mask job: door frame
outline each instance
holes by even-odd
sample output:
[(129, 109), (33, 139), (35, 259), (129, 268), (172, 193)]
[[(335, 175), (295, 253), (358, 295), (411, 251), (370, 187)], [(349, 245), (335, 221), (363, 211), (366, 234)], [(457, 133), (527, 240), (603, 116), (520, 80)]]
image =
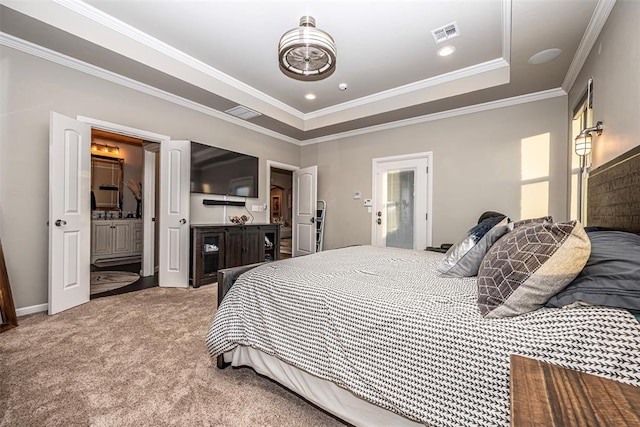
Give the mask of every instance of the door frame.
[(143, 144), (144, 165), (143, 182), (143, 187), (148, 190), (143, 192), (143, 238), (142, 277), (152, 276), (156, 272), (155, 259), (156, 232), (157, 228), (155, 226), (158, 222), (156, 216), (156, 191), (159, 191), (156, 187), (156, 162), (160, 147), (159, 145), (151, 146)]
[[(266, 207), (264, 211), (266, 214), (266, 222), (270, 223), (271, 219), (270, 205), (271, 177), (271, 169), (276, 168), (284, 170), (291, 171), (299, 170), (300, 167), (279, 162), (271, 160), (266, 161), (267, 174), (266, 172), (265, 193), (266, 197), (265, 198), (266, 201), (264, 205)], [(294, 241), (296, 232), (292, 223), (292, 242)], [(295, 200), (293, 199), (295, 196), (292, 191), (292, 206), (296, 205), (295, 204)], [(292, 220), (293, 223), (293, 217)], [(293, 258), (293, 252), (292, 255)]]
[[(432, 243), (433, 204), (433, 178), (434, 174), (433, 163), (433, 152), (423, 152), (383, 157), (372, 159), (372, 207), (377, 206), (377, 170), (379, 165), (385, 163), (401, 161), (407, 161), (421, 159), (426, 159), (428, 168), (427, 179), (427, 198), (426, 202), (427, 204), (426, 245), (431, 247)], [(371, 245), (375, 245), (376, 239), (376, 216), (372, 208), (371, 217)]]
[[(75, 120), (89, 124), (92, 129), (97, 129), (158, 143), (165, 141), (171, 140), (170, 136), (130, 127), (97, 119), (78, 115)], [(154, 218), (150, 215), (143, 215), (143, 238), (142, 275), (153, 275), (155, 271), (154, 261), (155, 259), (155, 235)], [(158, 189), (155, 188), (155, 158), (152, 163), (147, 149), (141, 147), (145, 154), (144, 158), (143, 189), (154, 189), (153, 193), (149, 191), (144, 191), (144, 205), (145, 214), (151, 208), (155, 210), (155, 193)], [(146, 170), (150, 164), (154, 170), (150, 171)], [(153, 181), (147, 182), (148, 179)], [(159, 245), (163, 242), (158, 242)], [(153, 172), (153, 174), (146, 172)]]

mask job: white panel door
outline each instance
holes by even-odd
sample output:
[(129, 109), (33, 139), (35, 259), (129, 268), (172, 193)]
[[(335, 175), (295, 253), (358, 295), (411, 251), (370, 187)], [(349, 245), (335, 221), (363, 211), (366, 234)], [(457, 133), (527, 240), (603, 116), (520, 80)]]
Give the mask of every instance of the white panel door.
[(428, 158), (417, 158), (405, 160), (379, 162), (375, 170), (376, 177), (375, 186), (375, 210), (373, 218), (374, 236), (373, 243), (377, 246), (395, 247), (411, 249), (424, 249), (430, 243), (428, 221)]
[(51, 111), (50, 118), (49, 164), (49, 224), (48, 311), (51, 315), (79, 305), (88, 302), (90, 297), (90, 263), (91, 243), (90, 166), (91, 161), (90, 150), (91, 126)]
[(294, 202), (293, 213), (293, 225), (295, 232), (293, 233), (292, 256), (308, 255), (316, 252), (316, 228), (317, 194), (317, 167), (316, 165), (302, 169), (293, 171), (293, 198)]
[(190, 181), (190, 141), (163, 141), (160, 145), (160, 187), (159, 194), (160, 198), (159, 227), (159, 286), (168, 287), (188, 287), (189, 259), (189, 235)]

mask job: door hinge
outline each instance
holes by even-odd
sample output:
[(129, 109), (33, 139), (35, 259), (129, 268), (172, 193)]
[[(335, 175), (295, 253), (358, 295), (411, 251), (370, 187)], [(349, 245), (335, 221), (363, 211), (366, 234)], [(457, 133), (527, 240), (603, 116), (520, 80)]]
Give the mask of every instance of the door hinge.
[(425, 219), (428, 220), (428, 213), (425, 214)]
[(427, 165), (426, 170), (427, 175), (429, 172), (429, 168)]

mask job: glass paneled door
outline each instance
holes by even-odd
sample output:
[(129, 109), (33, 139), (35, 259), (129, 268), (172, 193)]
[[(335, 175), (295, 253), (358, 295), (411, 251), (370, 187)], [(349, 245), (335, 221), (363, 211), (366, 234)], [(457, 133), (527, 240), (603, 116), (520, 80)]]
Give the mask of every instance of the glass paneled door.
[(394, 247), (412, 249), (424, 249), (430, 241), (427, 224), (428, 220), (427, 204), (428, 160), (424, 158), (396, 161), (378, 162), (376, 168), (376, 176), (375, 209), (373, 217), (374, 237), (374, 244), (378, 246)]

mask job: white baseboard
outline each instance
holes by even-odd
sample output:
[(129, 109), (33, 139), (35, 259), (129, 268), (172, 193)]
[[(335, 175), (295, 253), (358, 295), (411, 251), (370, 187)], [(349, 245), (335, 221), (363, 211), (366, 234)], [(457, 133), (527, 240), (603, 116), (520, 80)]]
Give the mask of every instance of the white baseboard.
[(41, 304), (27, 307), (19, 308), (16, 309), (16, 313), (17, 317), (26, 315), (31, 314), (48, 311), (48, 304), (44, 303), (46, 304)]

